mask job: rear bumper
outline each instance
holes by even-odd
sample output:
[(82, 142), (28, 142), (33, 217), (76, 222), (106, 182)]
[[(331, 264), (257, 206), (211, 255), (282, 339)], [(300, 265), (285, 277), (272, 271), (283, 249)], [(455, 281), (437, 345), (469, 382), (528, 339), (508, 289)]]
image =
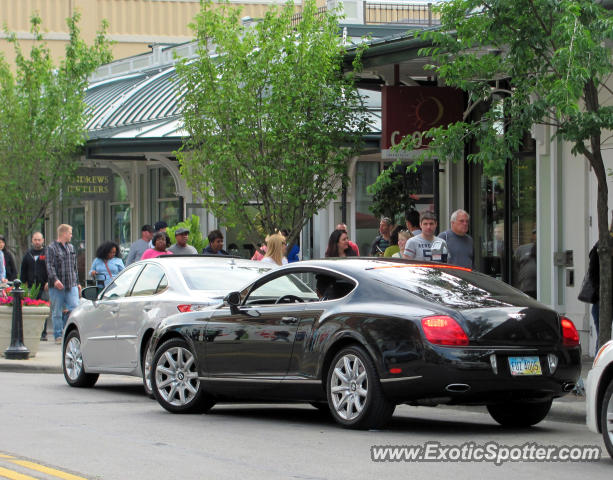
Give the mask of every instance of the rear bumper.
[[(381, 380), (382, 387), (387, 397), (397, 402), (464, 404), (483, 404), (505, 402), (516, 400), (544, 400), (563, 396), (573, 388), (581, 373), (581, 347), (550, 349), (532, 348), (528, 349), (476, 348), (453, 348), (429, 346), (424, 355), (424, 359), (396, 367), (402, 370), (397, 376), (389, 375)], [(508, 356), (538, 356), (541, 367), (542, 375), (511, 376)], [(558, 357), (558, 365), (554, 372), (550, 370), (547, 357), (550, 352)], [(492, 367), (490, 355), (495, 355), (497, 370)]]

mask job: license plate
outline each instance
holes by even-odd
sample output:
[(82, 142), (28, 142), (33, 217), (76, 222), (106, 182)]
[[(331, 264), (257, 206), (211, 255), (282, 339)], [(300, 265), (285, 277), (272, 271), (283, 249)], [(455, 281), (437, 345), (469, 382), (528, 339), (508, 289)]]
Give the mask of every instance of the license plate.
[(510, 370), (512, 376), (535, 375), (542, 375), (541, 365), (540, 364), (539, 357), (536, 356), (532, 357), (508, 357), (509, 362)]

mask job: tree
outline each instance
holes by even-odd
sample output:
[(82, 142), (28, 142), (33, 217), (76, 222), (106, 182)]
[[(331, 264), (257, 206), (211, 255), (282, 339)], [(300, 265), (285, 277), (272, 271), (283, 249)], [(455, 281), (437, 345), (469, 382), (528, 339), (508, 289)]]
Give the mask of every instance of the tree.
[(331, 200), (347, 177), (347, 160), (359, 152), (362, 137), (368, 126), (364, 108), (351, 76), (343, 75), (341, 69), (344, 50), (339, 37), (338, 17), (329, 13), (318, 14), (313, 0), (305, 2), (300, 22), (293, 26), (294, 5), (290, 3), (281, 8), (271, 8), (262, 20), (250, 26), (240, 22), (240, 10), (225, 4), (201, 3), (201, 10), (192, 26), (198, 38), (198, 58), (181, 62), (177, 68), (183, 100), (182, 105), (185, 127), (189, 135), (177, 155), (187, 183), (221, 222), (229, 226), (240, 225), (247, 230), (249, 240), (254, 243), (261, 241), (262, 235), (285, 227), (289, 232), (289, 243), (293, 242), (308, 219)]
[(0, 204), (0, 215), (9, 225), (22, 251), (27, 249), (32, 228), (43, 218), (49, 206), (59, 199), (62, 190), (78, 165), (78, 148), (86, 141), (84, 96), (88, 76), (101, 64), (111, 60), (109, 44), (105, 38), (106, 25), (102, 25), (91, 47), (80, 38), (78, 26), (80, 15), (76, 12), (67, 22), (70, 38), (65, 51), (65, 57), (56, 67), (40, 32), (41, 18), (35, 13), (31, 18), (31, 31), (34, 41), (28, 58), (23, 52), (15, 34), (8, 33), (8, 41), (13, 45), (16, 55), (14, 72), (4, 57), (0, 56), (0, 172), (0, 189), (4, 197)]
[(407, 167), (406, 163), (401, 163), (392, 165), (387, 167), (388, 172), (384, 175), (380, 175), (375, 184), (368, 187), (368, 192), (373, 195), (372, 202), (370, 209), (377, 217), (388, 217), (396, 223), (397, 217), (399, 214), (403, 215), (402, 224), (404, 221), (404, 213), (415, 206), (416, 195), (420, 192), (420, 185), (422, 181), (421, 174), (417, 172), (407, 172)]
[[(502, 164), (512, 158), (521, 147), (525, 132), (536, 124), (551, 126), (559, 139), (570, 143), (573, 154), (582, 155), (594, 171), (598, 182), (597, 205), (600, 269), (600, 322), (599, 345), (611, 339), (612, 297), (611, 238), (608, 231), (607, 178), (601, 151), (603, 132), (613, 129), (613, 108), (602, 101), (600, 93), (613, 94), (606, 82), (613, 71), (610, 42), (613, 37), (613, 20), (610, 12), (592, 0), (452, 0), (440, 5), (441, 29), (422, 33), (423, 37), (432, 41), (432, 47), (422, 49), (422, 54), (432, 56), (432, 67), (446, 84), (467, 91), (469, 102), (464, 121), (432, 129), (425, 134), (433, 140), (426, 155), (452, 159), (463, 159), (466, 142), (474, 142), (477, 151), (467, 156), (469, 161), (491, 165)], [(474, 121), (469, 113), (480, 102), (490, 103), (491, 109)]]

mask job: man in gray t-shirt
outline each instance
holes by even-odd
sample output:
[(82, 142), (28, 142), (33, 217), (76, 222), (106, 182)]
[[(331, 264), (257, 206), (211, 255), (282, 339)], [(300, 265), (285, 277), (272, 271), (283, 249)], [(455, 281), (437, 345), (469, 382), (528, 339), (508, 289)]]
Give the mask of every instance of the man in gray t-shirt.
[(192, 246), (187, 244), (188, 234), (189, 236), (189, 229), (181, 227), (175, 231), (175, 237), (176, 243), (171, 246), (168, 250), (174, 254), (189, 255), (197, 255), (197, 250)]
[(147, 224), (141, 228), (141, 238), (137, 240), (131, 244), (129, 253), (125, 263), (126, 267), (127, 266), (141, 259), (143, 253), (149, 248), (149, 243), (152, 239), (154, 230), (152, 226)]
[(460, 209), (453, 212), (450, 219), (451, 228), (439, 234), (439, 238), (446, 240), (449, 252), (448, 263), (472, 269), (474, 260), (474, 251), (473, 240), (467, 233), (469, 226), (469, 214), (465, 211)]
[(431, 212), (423, 212), (420, 220), (421, 234), (410, 238), (406, 243), (403, 258), (419, 260), (432, 260), (432, 244), (437, 240), (441, 242), (441, 250), (445, 245), (445, 241), (434, 235), (437, 227), (437, 223), (435, 215)]

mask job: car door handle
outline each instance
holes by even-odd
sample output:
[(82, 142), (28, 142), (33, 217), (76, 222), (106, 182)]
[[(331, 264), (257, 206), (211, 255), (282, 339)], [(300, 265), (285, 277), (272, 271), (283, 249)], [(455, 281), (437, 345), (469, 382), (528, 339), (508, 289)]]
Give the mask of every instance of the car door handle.
[(293, 325), (298, 323), (298, 318), (296, 317), (282, 317), (281, 322), (283, 324), (289, 325)]
[(111, 309), (110, 312), (111, 314), (116, 315), (119, 311), (119, 309), (117, 308), (115, 309)]
[(148, 312), (154, 308), (154, 305), (152, 304), (147, 304), (143, 307), (143, 311)]

